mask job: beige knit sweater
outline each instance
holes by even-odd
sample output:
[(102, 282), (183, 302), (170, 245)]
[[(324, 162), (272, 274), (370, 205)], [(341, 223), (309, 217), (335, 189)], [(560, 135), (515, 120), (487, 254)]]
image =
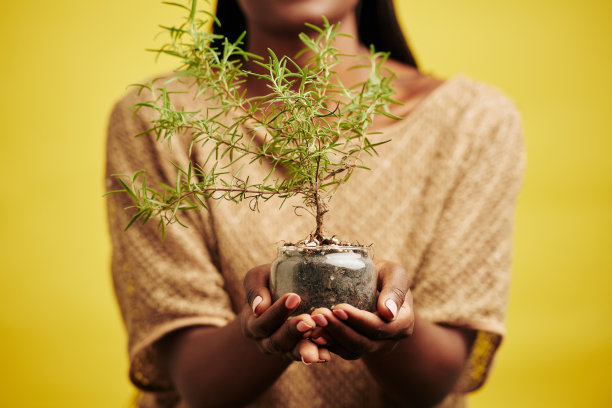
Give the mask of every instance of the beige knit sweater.
[[(478, 330), (469, 363), (453, 394), (442, 406), (463, 406), (463, 394), (483, 384), (494, 354), (503, 336), (509, 280), (514, 204), (521, 181), (524, 160), (520, 120), (514, 105), (497, 90), (460, 76), (444, 82), (406, 118), (385, 129), (383, 138), (392, 140), (379, 148), (379, 157), (365, 160), (371, 171), (356, 171), (349, 183), (341, 187), (331, 201), (327, 231), (349, 241), (374, 244), (374, 257), (399, 262), (410, 274), (416, 312), (426, 320)], [(115, 289), (129, 338), (130, 378), (143, 391), (142, 406), (163, 407), (181, 404), (167, 372), (160, 368), (155, 341), (177, 328), (195, 325), (224, 325), (233, 319), (245, 303), (241, 280), (251, 267), (273, 261), (279, 241), (304, 239), (315, 227), (311, 216), (295, 216), (292, 205), (300, 201), (288, 202), (279, 210), (279, 202), (265, 202), (258, 213), (249, 211), (247, 203), (222, 202), (208, 211), (192, 212), (182, 218), (190, 227), (170, 226), (163, 244), (154, 222), (124, 230), (131, 214), (123, 209), (131, 204), (127, 196), (115, 194), (108, 199), (108, 214), (113, 247), (112, 268)], [(330, 364), (306, 366), (295, 362), (252, 406), (257, 407), (298, 407), (306, 394), (312, 407), (391, 407), (361, 361), (345, 361), (335, 355)], [(154, 136), (133, 137), (150, 126), (154, 113), (143, 109), (134, 115), (130, 106), (149, 97), (131, 92), (115, 106), (110, 119), (107, 152), (107, 189), (118, 188), (112, 174), (131, 174), (141, 169), (148, 170), (148, 182), (175, 183), (176, 171), (170, 162), (187, 163), (186, 138), (175, 138), (171, 154), (166, 143), (155, 141)], [(187, 109), (198, 109), (198, 105), (189, 94), (175, 94), (174, 103)], [(268, 174), (266, 163), (250, 168), (252, 178)], [(194, 151), (196, 160), (207, 152)]]

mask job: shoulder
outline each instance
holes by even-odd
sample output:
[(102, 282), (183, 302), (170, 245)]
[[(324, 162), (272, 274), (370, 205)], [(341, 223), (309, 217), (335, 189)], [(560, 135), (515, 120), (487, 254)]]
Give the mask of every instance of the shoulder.
[[(418, 114), (427, 117), (423, 121), (437, 137), (441, 149), (452, 150), (457, 157), (462, 157), (461, 163), (468, 167), (477, 162), (489, 163), (491, 168), (503, 166), (516, 168), (518, 175), (524, 166), (525, 157), (521, 116), (513, 100), (496, 87), (461, 75), (457, 75), (448, 79), (430, 94)], [(508, 163), (502, 166), (501, 162)]]
[(462, 75), (457, 75), (446, 80), (437, 87), (421, 102), (421, 106), (413, 113), (421, 118), (421, 122), (424, 126), (435, 129), (444, 142), (463, 147), (470, 150), (485, 145), (491, 147), (511, 144), (520, 145), (522, 141), (522, 123), (519, 111), (513, 101), (506, 94), (495, 87)]
[(469, 166), (474, 166), (478, 161), (483, 166), (488, 166), (489, 175), (495, 173), (497, 169), (501, 169), (509, 176), (514, 175), (516, 180), (520, 180), (525, 164), (525, 156), (521, 115), (513, 100), (498, 88), (461, 75), (449, 79), (440, 102), (440, 108), (448, 118), (447, 125), (457, 142), (465, 151), (465, 163)]
[(488, 129), (492, 130), (503, 124), (509, 124), (520, 127), (520, 114), (515, 104), (504, 92), (493, 86), (472, 79), (462, 75), (458, 75), (447, 80), (444, 85), (444, 90), (439, 106), (444, 109), (457, 127), (461, 129)]
[(520, 124), (520, 114), (514, 102), (504, 93), (496, 87), (472, 79), (463, 75), (458, 75), (445, 79), (424, 73), (414, 68), (390, 59), (385, 65), (393, 74), (394, 98), (401, 104), (394, 107), (396, 116), (407, 117), (423, 105), (432, 110), (444, 124), (455, 127), (460, 126), (485, 126), (508, 120)]

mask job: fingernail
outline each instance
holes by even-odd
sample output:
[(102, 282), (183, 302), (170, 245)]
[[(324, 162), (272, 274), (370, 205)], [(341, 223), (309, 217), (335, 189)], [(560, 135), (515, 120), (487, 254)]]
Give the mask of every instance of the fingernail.
[(385, 304), (386, 306), (391, 313), (393, 320), (396, 316), (397, 312), (397, 305), (393, 300), (389, 299), (385, 302)]
[(328, 322), (324, 315), (320, 314), (318, 314), (311, 317), (313, 318), (313, 319), (319, 326), (324, 327), (328, 325)]
[(348, 318), (348, 317), (347, 313), (343, 310), (339, 309), (334, 309), (336, 310), (333, 310), (334, 315), (336, 315), (339, 319), (343, 320), (347, 320)]
[(316, 363), (325, 363), (328, 361), (326, 360), (320, 360)]
[(328, 343), (326, 339), (322, 337), (319, 337), (312, 339), (312, 341), (319, 345), (326, 345)]
[(301, 360), (305, 365), (310, 365), (313, 363), (308, 363), (305, 361), (303, 356), (302, 355)]
[(301, 299), (300, 298), (297, 294), (292, 294), (285, 300), (285, 305), (287, 309), (292, 309), (296, 308), (299, 304)]
[(297, 323), (297, 330), (303, 333), (307, 331), (312, 329), (312, 327), (311, 327), (303, 321), (301, 321)]
[(256, 309), (257, 307), (262, 301), (263, 300), (261, 296), (257, 296), (253, 301), (252, 306), (253, 313), (256, 313)]

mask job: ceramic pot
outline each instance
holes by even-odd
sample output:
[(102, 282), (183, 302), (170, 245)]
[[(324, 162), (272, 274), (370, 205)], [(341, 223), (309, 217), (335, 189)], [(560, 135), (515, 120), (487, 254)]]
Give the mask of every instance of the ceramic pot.
[(375, 268), (370, 255), (370, 249), (366, 247), (354, 246), (349, 247), (332, 245), (315, 247), (295, 246), (283, 246), (278, 249), (278, 256), (271, 266), (270, 284), (273, 300), (277, 299), (286, 293), (292, 292), (298, 294), (302, 300), (298, 308), (292, 315), (307, 314), (320, 307), (331, 308), (335, 305), (342, 303), (347, 303), (364, 310), (375, 311), (377, 296), (377, 277)]

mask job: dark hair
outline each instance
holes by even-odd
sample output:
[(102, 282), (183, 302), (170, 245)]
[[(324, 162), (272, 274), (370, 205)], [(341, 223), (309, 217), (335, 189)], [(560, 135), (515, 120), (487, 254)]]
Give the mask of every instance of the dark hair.
[[(359, 41), (366, 45), (372, 44), (377, 51), (389, 52), (391, 58), (417, 68), (417, 64), (400, 27), (395, 11), (393, 0), (360, 0), (356, 9)], [(216, 14), (221, 24), (214, 27), (214, 32), (223, 35), (233, 42), (246, 30), (246, 20), (236, 0), (218, 0)], [(212, 44), (219, 47), (220, 43)]]

